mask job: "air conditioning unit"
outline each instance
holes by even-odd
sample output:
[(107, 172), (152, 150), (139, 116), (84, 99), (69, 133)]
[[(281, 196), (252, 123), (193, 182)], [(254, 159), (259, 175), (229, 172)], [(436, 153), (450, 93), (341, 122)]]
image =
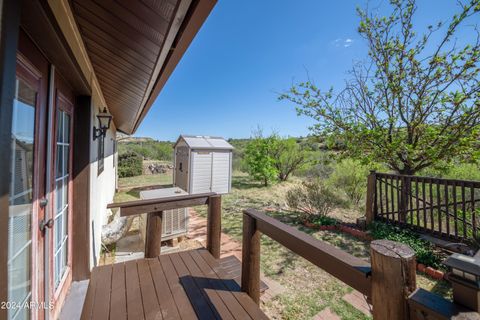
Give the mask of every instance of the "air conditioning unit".
[[(189, 216), (188, 212), (188, 208), (179, 208), (181, 209), (164, 210), (162, 218), (162, 241), (164, 241), (180, 237), (186, 235), (188, 231), (188, 220)], [(170, 197), (189, 194), (187, 192), (177, 187), (167, 188), (149, 190), (140, 192), (140, 197), (143, 199), (148, 199)], [(146, 237), (146, 228), (147, 214), (142, 214), (139, 218), (139, 228), (142, 239), (145, 243)]]

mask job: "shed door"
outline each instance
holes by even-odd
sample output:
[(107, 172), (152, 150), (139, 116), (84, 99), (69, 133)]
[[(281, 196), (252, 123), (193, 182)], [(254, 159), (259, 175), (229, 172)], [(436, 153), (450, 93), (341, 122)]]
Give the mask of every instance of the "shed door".
[(188, 154), (188, 148), (185, 146), (181, 146), (176, 148), (175, 153), (175, 172), (174, 185), (188, 192), (188, 177), (189, 173)]
[(191, 189), (191, 193), (202, 193), (211, 192), (212, 164), (212, 153), (207, 151), (196, 151), (192, 153), (192, 158)]
[(230, 180), (231, 156), (230, 158), (231, 152), (214, 152), (212, 158), (212, 192), (221, 193), (221, 194), (229, 192)]

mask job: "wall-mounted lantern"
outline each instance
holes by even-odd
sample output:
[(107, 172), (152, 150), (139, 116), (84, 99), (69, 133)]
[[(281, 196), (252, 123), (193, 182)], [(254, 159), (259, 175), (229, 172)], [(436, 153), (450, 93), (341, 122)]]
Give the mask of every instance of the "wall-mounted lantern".
[(444, 263), (451, 270), (448, 276), (448, 278), (452, 284), (453, 294), (454, 301), (467, 307), (477, 312), (480, 312), (480, 255), (478, 254), (473, 257), (455, 253), (446, 259)]
[(97, 114), (97, 118), (99, 123), (99, 128), (93, 127), (93, 139), (95, 140), (99, 137), (101, 136), (105, 137), (106, 136), (106, 132), (110, 127), (111, 121), (113, 117), (108, 112), (106, 108), (104, 108), (104, 109), (101, 113)]

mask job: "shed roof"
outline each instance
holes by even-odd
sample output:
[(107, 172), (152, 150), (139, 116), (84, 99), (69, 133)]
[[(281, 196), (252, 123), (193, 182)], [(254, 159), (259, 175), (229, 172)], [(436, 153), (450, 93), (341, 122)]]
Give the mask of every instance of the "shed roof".
[(181, 135), (177, 140), (175, 147), (182, 139), (187, 144), (189, 148), (194, 149), (202, 149), (231, 150), (235, 148), (230, 144), (222, 137), (200, 136)]

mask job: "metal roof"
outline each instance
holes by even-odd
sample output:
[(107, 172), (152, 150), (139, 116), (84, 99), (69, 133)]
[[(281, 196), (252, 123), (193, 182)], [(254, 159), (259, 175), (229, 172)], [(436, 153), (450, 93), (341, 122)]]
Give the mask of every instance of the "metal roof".
[(206, 149), (213, 150), (211, 149), (222, 150), (232, 150), (235, 148), (224, 139), (225, 138), (220, 137), (202, 136), (198, 136), (182, 135), (176, 140), (175, 147), (181, 139), (192, 149)]

